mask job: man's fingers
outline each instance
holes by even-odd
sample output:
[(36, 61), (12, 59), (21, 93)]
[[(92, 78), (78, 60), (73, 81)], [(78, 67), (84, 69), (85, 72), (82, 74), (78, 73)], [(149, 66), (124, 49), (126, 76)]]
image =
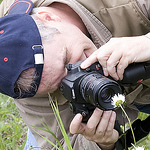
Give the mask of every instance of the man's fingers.
[(108, 126), (107, 127), (107, 132), (106, 133), (109, 137), (110, 135), (109, 136), (110, 132), (112, 132), (114, 128), (115, 121), (116, 117), (116, 114), (113, 110), (111, 114), (111, 115)]
[(99, 52), (96, 51), (92, 54), (83, 62), (82, 63), (80, 66), (82, 69), (85, 69), (97, 61), (97, 53)]
[(73, 134), (79, 134), (83, 132), (84, 130), (84, 124), (80, 123), (82, 122), (82, 115), (81, 114), (77, 114), (73, 119), (70, 125), (70, 132)]
[(112, 111), (104, 111), (103, 115), (99, 124), (97, 128), (97, 129), (96, 133), (97, 137), (103, 137), (104, 136), (107, 129), (107, 124), (108, 126), (109, 119), (111, 115)]
[(88, 121), (85, 129), (85, 133), (83, 133), (87, 136), (93, 136), (94, 135), (98, 124), (99, 124), (101, 117), (103, 113), (103, 110), (101, 110), (98, 108), (96, 108), (93, 113), (91, 117), (90, 117)]
[(117, 66), (119, 62), (121, 57), (121, 53), (115, 51), (113, 52), (112, 52), (107, 61), (106, 67), (108, 74), (116, 80), (119, 80), (119, 77), (117, 73), (117, 69), (116, 66)]
[(127, 66), (131, 63), (128, 59), (124, 58), (121, 58), (117, 66), (117, 70), (116, 68), (118, 76), (121, 81), (123, 78), (124, 71)]

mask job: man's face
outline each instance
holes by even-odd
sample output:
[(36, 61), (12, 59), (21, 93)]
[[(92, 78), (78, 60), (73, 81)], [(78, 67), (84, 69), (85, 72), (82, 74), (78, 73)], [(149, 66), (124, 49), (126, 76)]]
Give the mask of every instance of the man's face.
[(67, 74), (67, 70), (64, 66), (69, 63), (74, 63), (78, 61), (84, 60), (90, 55), (97, 49), (90, 39), (77, 27), (71, 24), (70, 24), (63, 22), (58, 22), (60, 23), (56, 23), (52, 24), (60, 31), (60, 33), (55, 35), (52, 40), (53, 41), (43, 44), (44, 48), (44, 68), (43, 70), (41, 82), (37, 93), (40, 94), (45, 94), (49, 92), (51, 93), (55, 91), (58, 87), (63, 77), (64, 78)]

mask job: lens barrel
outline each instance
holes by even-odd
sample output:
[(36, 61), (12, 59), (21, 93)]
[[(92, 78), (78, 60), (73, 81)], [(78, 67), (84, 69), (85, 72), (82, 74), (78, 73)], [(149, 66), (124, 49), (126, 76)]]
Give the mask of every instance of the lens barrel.
[(80, 93), (85, 101), (94, 105), (105, 110), (111, 110), (115, 108), (114, 104), (113, 106), (112, 103), (112, 97), (116, 94), (121, 93), (121, 91), (120, 87), (117, 82), (114, 81), (108, 78), (107, 78), (96, 72), (94, 73), (83, 76), (79, 83), (80, 91)]

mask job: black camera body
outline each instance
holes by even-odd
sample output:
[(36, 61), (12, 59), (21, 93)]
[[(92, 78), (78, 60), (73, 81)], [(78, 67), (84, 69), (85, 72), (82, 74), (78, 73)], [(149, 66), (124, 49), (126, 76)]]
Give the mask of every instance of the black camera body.
[(90, 115), (96, 107), (97, 107), (104, 110), (111, 110), (115, 109), (115, 107), (112, 103), (112, 97), (116, 94), (120, 93), (121, 95), (122, 91), (121, 88), (117, 82), (111, 79), (105, 77), (103, 74), (101, 65), (97, 62), (93, 64), (89, 67), (86, 69), (81, 69), (79, 65), (83, 62), (81, 61), (76, 63), (66, 65), (68, 72), (67, 76), (63, 79), (62, 80), (60, 87), (60, 89), (62, 93), (65, 97), (67, 99), (70, 101), (70, 105), (73, 112), (74, 113), (81, 113), (84, 117), (85, 120), (89, 118)]
[(135, 85), (144, 80), (150, 78), (150, 61), (145, 62), (141, 63), (135, 63), (131, 64), (126, 68), (124, 73), (123, 80), (119, 81), (117, 81), (113, 80), (109, 75), (109, 77), (105, 77), (103, 73), (103, 70), (100, 64), (97, 62), (93, 64), (89, 67), (85, 69), (81, 69), (80, 66), (82, 62), (83, 61), (79, 61), (79, 62), (72, 64), (70, 64), (66, 65), (68, 72), (67, 76), (66, 77), (62, 79), (62, 81), (60, 85), (60, 90), (66, 99), (70, 101), (70, 106), (74, 114), (81, 113), (83, 116), (85, 121), (89, 118), (95, 108), (97, 107), (104, 110), (113, 110), (116, 108), (112, 103), (112, 97), (116, 94), (122, 94), (123, 88), (125, 86), (130, 86)]
[[(81, 113), (83, 117), (83, 122), (87, 122), (89, 118), (92, 114), (95, 108), (98, 107), (101, 109), (106, 110), (112, 110), (116, 108), (112, 103), (112, 97), (116, 94), (122, 94), (124, 88), (122, 87), (126, 86), (130, 86), (140, 84), (140, 82), (150, 78), (150, 61), (139, 63), (133, 63), (128, 66), (124, 71), (123, 80), (119, 81), (117, 81), (113, 80), (110, 76), (108, 78), (103, 75), (103, 71), (101, 65), (97, 62), (93, 64), (89, 67), (86, 69), (81, 69), (79, 65), (83, 62), (82, 61), (75, 63), (66, 65), (68, 72), (67, 76), (64, 78), (62, 80), (60, 87), (61, 92), (64, 96), (70, 102), (70, 106), (74, 114)], [(136, 141), (137, 141), (146, 136), (147, 136), (150, 130), (150, 118), (149, 116), (146, 120), (142, 121), (138, 120), (133, 123), (133, 132), (135, 133), (135, 137)], [(133, 142), (132, 134), (130, 128), (126, 133), (127, 141), (127, 146), (130, 147)]]

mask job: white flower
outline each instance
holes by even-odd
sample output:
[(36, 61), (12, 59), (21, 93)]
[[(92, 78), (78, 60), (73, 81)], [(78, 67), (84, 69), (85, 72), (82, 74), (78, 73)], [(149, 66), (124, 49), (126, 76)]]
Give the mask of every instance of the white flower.
[(112, 96), (112, 105), (117, 106), (115, 107), (119, 107), (120, 103), (122, 105), (123, 104), (125, 100), (125, 96), (121, 94), (116, 95), (116, 93), (113, 98)]
[(138, 147), (140, 146), (136, 147), (133, 143), (130, 144), (133, 146), (133, 150), (144, 150), (144, 147)]
[(144, 150), (144, 147), (135, 147), (134, 150)]

